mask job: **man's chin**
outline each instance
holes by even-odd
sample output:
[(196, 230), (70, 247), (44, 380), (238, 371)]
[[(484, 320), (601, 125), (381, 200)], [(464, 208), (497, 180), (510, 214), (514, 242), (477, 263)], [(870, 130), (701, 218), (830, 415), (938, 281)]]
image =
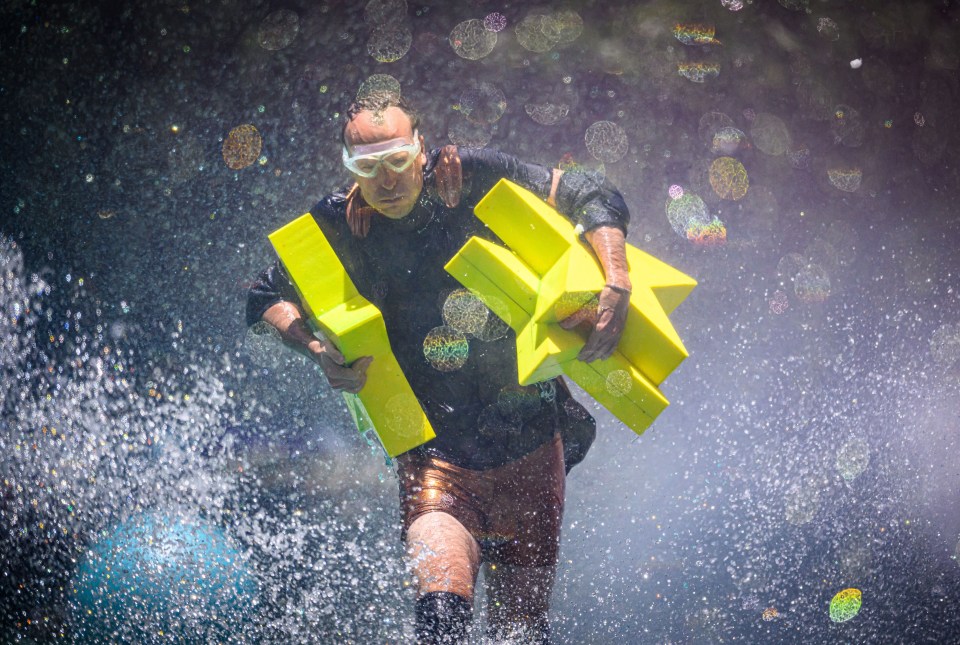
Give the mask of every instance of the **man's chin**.
[(396, 202), (390, 202), (379, 204), (375, 206), (376, 210), (383, 215), (391, 219), (402, 219), (411, 213), (413, 209), (414, 203), (407, 203), (403, 201), (398, 201)]

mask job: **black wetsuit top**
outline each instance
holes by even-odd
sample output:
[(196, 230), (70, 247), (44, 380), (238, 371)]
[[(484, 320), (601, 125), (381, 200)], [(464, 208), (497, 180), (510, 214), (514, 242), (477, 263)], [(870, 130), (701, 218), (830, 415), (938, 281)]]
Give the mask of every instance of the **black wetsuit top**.
[[(429, 153), (420, 200), (408, 216), (396, 221), (375, 214), (367, 238), (359, 239), (351, 234), (345, 216), (347, 186), (323, 198), (311, 213), (343, 263), (360, 293), (381, 310), (394, 354), (436, 432), (436, 438), (416, 449), (468, 469), (494, 468), (532, 452), (555, 433), (558, 417), (557, 384), (551, 381), (528, 387), (518, 386), (515, 332), (501, 324), (498, 333), (459, 337), (445, 322), (441, 311), (449, 295), (463, 287), (442, 268), (472, 235), (503, 244), (473, 213), (474, 206), (502, 178), (507, 178), (546, 199), (551, 187), (551, 170), (490, 149), (460, 149), (464, 185), (459, 205), (451, 210), (437, 197), (434, 169), (440, 149)], [(561, 177), (556, 197), (558, 210), (586, 230), (609, 224), (625, 230), (630, 215), (620, 193), (607, 181), (569, 171)], [(298, 296), (279, 260), (261, 274), (250, 289), (247, 306), (247, 324), (255, 324), (269, 307), (282, 300), (300, 304)], [(429, 363), (423, 349), (438, 337), (449, 342), (446, 360)], [(492, 312), (490, 325), (498, 324)]]

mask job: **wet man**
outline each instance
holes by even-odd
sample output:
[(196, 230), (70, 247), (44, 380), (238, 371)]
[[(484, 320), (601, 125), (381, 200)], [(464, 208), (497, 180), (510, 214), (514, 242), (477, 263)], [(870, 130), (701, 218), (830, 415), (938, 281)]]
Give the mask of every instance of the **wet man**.
[[(530, 643), (549, 643), (548, 607), (558, 556), (566, 474), (583, 456), (595, 433), (593, 418), (570, 395), (561, 378), (523, 387), (518, 384), (515, 333), (490, 315), (487, 332), (469, 340), (469, 350), (445, 360), (427, 361), (424, 345), (450, 337), (442, 313), (443, 304), (461, 287), (442, 267), (471, 236), (498, 240), (473, 213), (473, 206), (503, 177), (537, 194), (578, 225), (604, 268), (607, 284), (589, 310), (570, 317), (563, 326), (581, 326), (588, 338), (578, 358), (589, 362), (608, 357), (616, 347), (626, 315), (631, 286), (627, 272), (625, 238), (629, 214), (621, 195), (608, 182), (576, 173), (562, 173), (487, 149), (425, 149), (417, 116), (402, 99), (377, 97), (350, 106), (342, 134), (344, 163), (354, 181), (322, 199), (311, 212), (362, 294), (381, 310), (393, 351), (437, 435), (435, 439), (397, 458), (403, 537), (417, 585), (416, 628), (418, 643), (464, 643), (479, 569), (484, 565), (489, 603), (488, 633), (495, 638), (517, 638)], [(279, 262), (264, 271), (250, 291), (247, 311), (248, 325), (263, 320), (276, 328), (285, 342), (317, 362), (333, 388), (355, 393), (363, 389), (371, 356), (347, 364), (334, 344), (314, 336), (307, 324), (297, 295)]]

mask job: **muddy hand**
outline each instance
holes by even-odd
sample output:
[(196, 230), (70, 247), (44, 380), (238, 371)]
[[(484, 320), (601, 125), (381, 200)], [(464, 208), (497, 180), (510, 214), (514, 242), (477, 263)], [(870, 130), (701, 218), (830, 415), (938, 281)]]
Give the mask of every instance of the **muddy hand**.
[(605, 286), (600, 294), (596, 315), (596, 321), (587, 341), (578, 355), (578, 359), (585, 362), (609, 358), (617, 347), (625, 325), (630, 299), (629, 293), (622, 293)]

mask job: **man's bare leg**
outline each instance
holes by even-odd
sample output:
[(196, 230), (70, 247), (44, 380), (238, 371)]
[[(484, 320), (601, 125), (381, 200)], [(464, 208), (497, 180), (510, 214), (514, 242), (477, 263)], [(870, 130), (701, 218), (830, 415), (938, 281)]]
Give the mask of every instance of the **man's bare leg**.
[(406, 540), (407, 552), (417, 584), (417, 638), (419, 644), (459, 643), (465, 640), (466, 629), (472, 616), (473, 595), (480, 562), (480, 548), (476, 541), (456, 518), (444, 512), (430, 512), (419, 517), (409, 527)]
[(484, 568), (488, 599), (488, 615), (490, 633), (499, 638), (523, 635), (523, 643), (549, 643), (549, 624), (548, 619), (549, 603), (555, 578), (556, 566), (526, 567), (487, 563)]

